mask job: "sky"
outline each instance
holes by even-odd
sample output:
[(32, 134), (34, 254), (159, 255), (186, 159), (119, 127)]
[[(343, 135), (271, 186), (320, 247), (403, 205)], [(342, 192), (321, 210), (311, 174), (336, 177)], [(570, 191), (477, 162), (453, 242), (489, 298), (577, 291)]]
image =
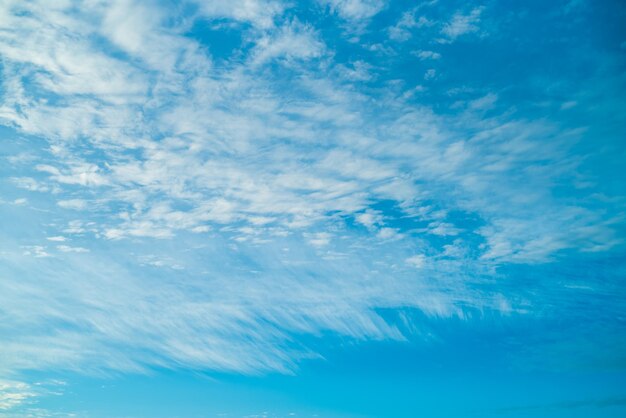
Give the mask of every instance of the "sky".
[(0, 5), (0, 417), (172, 418), (229, 417), (411, 418), (418, 417), (625, 417), (626, 407), (626, 3), (619, 0), (496, 1), (456, 0), (1, 0)]

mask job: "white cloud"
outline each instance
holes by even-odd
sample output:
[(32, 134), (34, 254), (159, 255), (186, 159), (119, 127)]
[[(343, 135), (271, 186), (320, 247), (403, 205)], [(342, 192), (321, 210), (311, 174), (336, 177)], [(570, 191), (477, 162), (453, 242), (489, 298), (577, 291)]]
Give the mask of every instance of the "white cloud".
[(467, 15), (460, 12), (457, 12), (448, 23), (443, 26), (441, 33), (446, 36), (449, 41), (453, 41), (463, 35), (476, 32), (479, 30), (478, 24), (483, 10), (480, 6), (471, 10)]
[(62, 236), (53, 236), (51, 237), (47, 237), (46, 239), (50, 241), (61, 242), (67, 241), (66, 240), (66, 238)]
[(52, 257), (51, 256), (46, 250), (46, 247), (38, 245), (34, 245), (32, 246), (22, 246), (23, 252), (22, 254), (26, 256), (32, 256), (38, 258)]
[(323, 4), (329, 6), (332, 11), (338, 14), (342, 18), (350, 20), (362, 20), (371, 18), (377, 14), (386, 6), (386, 2), (383, 0), (318, 0)]
[(69, 169), (69, 172), (63, 173), (58, 169), (49, 165), (37, 165), (36, 169), (41, 172), (50, 173), (52, 179), (60, 183), (69, 184), (76, 184), (84, 186), (98, 186), (106, 184), (108, 180), (103, 175), (99, 173), (100, 169), (97, 165), (81, 163), (74, 166)]
[(309, 243), (315, 247), (323, 247), (328, 246), (331, 240), (332, 235), (326, 232), (317, 232), (319, 233), (306, 234)]
[(50, 411), (39, 407), (37, 403), (40, 398), (48, 396), (57, 396), (63, 394), (63, 386), (65, 386), (65, 382), (57, 380), (49, 380), (41, 382), (27, 383), (14, 380), (0, 380), (0, 416), (9, 418), (14, 417), (49, 417), (53, 416), (58, 417), (70, 417), (76, 415)]
[(402, 236), (403, 235), (399, 234), (397, 229), (395, 228), (384, 227), (379, 229), (377, 233), (377, 237), (384, 240), (395, 239), (401, 238)]
[(369, 81), (375, 78), (375, 74), (372, 74), (373, 66), (364, 61), (360, 60), (352, 63), (348, 66), (340, 65), (338, 67), (338, 71), (341, 77), (347, 80), (352, 81)]
[(462, 240), (457, 239), (451, 244), (445, 245), (443, 246), (444, 252), (443, 250), (442, 256), (446, 257), (461, 258), (466, 255), (466, 249), (463, 244)]
[(22, 177), (18, 178), (12, 178), (13, 183), (19, 187), (31, 191), (46, 192), (51, 190), (50, 188), (38, 182), (34, 179), (29, 177)]
[(424, 77), (424, 79), (427, 80), (431, 80), (435, 78), (437, 74), (437, 71), (434, 69), (429, 69), (425, 72)]
[(85, 200), (79, 199), (69, 199), (67, 200), (61, 200), (57, 202), (58, 206), (68, 209), (81, 210), (85, 209), (87, 207), (87, 203)]
[(175, 270), (184, 270), (184, 267), (178, 263), (170, 257), (164, 256), (166, 257), (160, 257), (153, 255), (149, 255), (145, 256), (140, 256), (139, 260), (142, 265), (149, 265), (155, 267), (164, 268), (162, 267), (169, 268)]
[(75, 247), (64, 245), (58, 245), (56, 248), (60, 251), (68, 253), (84, 253), (89, 252), (89, 250), (85, 248), (81, 247)]
[(461, 230), (457, 228), (452, 224), (444, 222), (439, 223), (435, 222), (428, 225), (428, 232), (435, 235), (444, 236), (454, 236), (460, 234)]
[(285, 10), (286, 6), (283, 2), (270, 0), (232, 0), (228, 1), (197, 1), (200, 7), (201, 13), (205, 16), (211, 18), (227, 18), (242, 22), (248, 22), (260, 28), (268, 28), (273, 26), (275, 17), (281, 14)]
[(401, 42), (406, 41), (412, 37), (413, 30), (416, 29), (434, 26), (436, 22), (430, 20), (424, 16), (417, 17), (417, 13), (420, 8), (417, 8), (403, 13), (399, 21), (393, 26), (388, 29), (389, 37), (393, 40)]
[[(251, 48), (221, 67), (159, 8), (129, 1), (68, 9), (56, 2), (2, 4), (0, 50), (3, 56), (1, 123), (50, 145), (31, 147), (41, 153), (9, 183), (22, 192), (49, 193), (50, 205), (39, 195), (50, 239), (65, 233), (72, 241), (99, 240), (92, 248), (57, 245), (59, 252), (81, 252), (80, 256), (58, 254), (57, 264), (44, 245), (33, 244), (1, 255), (0, 307), (14, 320), (0, 331), (2, 371), (58, 369), (141, 371), (154, 366), (237, 371), (292, 370), (299, 359), (316, 356), (305, 347), (294, 348), (293, 335), (330, 332), (356, 339), (404, 339), (400, 331), (377, 314), (377, 308), (411, 307), (433, 315), (457, 315), (465, 307), (511, 309), (508, 304), (458, 277), (479, 277), (503, 262), (544, 262), (564, 250), (598, 251), (618, 241), (613, 226), (591, 207), (575, 209), (552, 193), (554, 183), (566, 188), (574, 170), (561, 149), (577, 136), (545, 121), (517, 120), (510, 114), (476, 117), (496, 104), (496, 95), (476, 97), (454, 115), (443, 114), (385, 91), (360, 91), (348, 80), (367, 80), (370, 68), (366, 63), (337, 66), (320, 33), (308, 25), (282, 16), (283, 3), (246, 0), (228, 3), (202, 2), (199, 18), (239, 21)], [(326, 4), (344, 20), (367, 20), (385, 7), (383, 2), (334, 1)], [(478, 30), (480, 8), (467, 15), (457, 14), (443, 29), (447, 41)], [(461, 229), (452, 217), (457, 212), (480, 221), (481, 228)], [(401, 30), (428, 23), (407, 16)], [(418, 58), (437, 59), (436, 51), (419, 51)], [(28, 8), (28, 13), (12, 13), (12, 7)], [(427, 283), (415, 270), (429, 271)], [(424, 76), (430, 80), (438, 74), (432, 68)], [(352, 220), (365, 227), (349, 229)]]
[(31, 389), (30, 385), (23, 382), (0, 380), (0, 411), (5, 411), (13, 409), (29, 401), (29, 399), (36, 397), (36, 393)]
[[(138, 371), (151, 364), (171, 364), (193, 368), (237, 371), (247, 373), (269, 370), (285, 371), (293, 368), (296, 360), (315, 355), (306, 350), (289, 348), (287, 332), (315, 333), (326, 329), (355, 338), (403, 338), (397, 330), (368, 309), (367, 299), (407, 290), (389, 277), (378, 280), (361, 280), (371, 275), (369, 264), (359, 268), (359, 280), (345, 279), (355, 271), (346, 267), (344, 259), (323, 261), (310, 253), (302, 253), (295, 238), (284, 242), (296, 252), (280, 266), (272, 255), (274, 246), (238, 246), (237, 250), (222, 252), (219, 244), (212, 250), (204, 250), (205, 257), (219, 257), (217, 262), (197, 264), (193, 256), (177, 261), (161, 275), (156, 269), (147, 277), (135, 274), (124, 266), (130, 266), (132, 257), (99, 258), (91, 252), (82, 257), (69, 258), (57, 269), (42, 268), (36, 276), (18, 279), (17, 271), (8, 274), (9, 279), (0, 283), (0, 299), (4, 310), (20, 323), (36, 320), (52, 326), (57, 320), (72, 325), (54, 334), (45, 332), (45, 327), (23, 334), (0, 347), (1, 369), (46, 368), (78, 368), (84, 372), (107, 369)], [(168, 267), (169, 256), (154, 255), (141, 261), (153, 267)], [(248, 273), (244, 282), (234, 279), (249, 267), (241, 262), (242, 257), (254, 260), (255, 271)], [(182, 264), (196, 272), (181, 283), (181, 276), (173, 273)], [(422, 293), (414, 302), (430, 305)], [(24, 297), (38, 304), (24, 304)], [(194, 287), (191, 295), (184, 289), (188, 286)], [(329, 237), (315, 234), (314, 239)], [(55, 315), (47, 315), (48, 309), (52, 309)], [(64, 286), (55, 285), (62, 278)], [(61, 297), (63, 304), (55, 303)], [(208, 271), (200, 273), (198, 267)]]
[(256, 42), (253, 61), (257, 65), (276, 59), (292, 60), (297, 59), (309, 59), (321, 56), (324, 51), (324, 45), (318, 38), (315, 32), (311, 26), (301, 24), (296, 19), (288, 24), (282, 26), (271, 34), (263, 37)]
[(417, 254), (406, 259), (405, 262), (412, 267), (420, 269), (424, 267), (426, 263), (426, 258), (425, 256), (421, 254)]
[(437, 60), (441, 58), (441, 54), (433, 51), (427, 50), (420, 50), (412, 53), (422, 60), (426, 60), (430, 59), (433, 60)]
[(484, 96), (469, 102), (469, 108), (473, 110), (487, 110), (493, 108), (498, 98), (497, 94), (489, 93)]
[(363, 213), (359, 214), (355, 217), (356, 221), (368, 228), (372, 228), (383, 223), (383, 217), (379, 211), (370, 210), (368, 209)]

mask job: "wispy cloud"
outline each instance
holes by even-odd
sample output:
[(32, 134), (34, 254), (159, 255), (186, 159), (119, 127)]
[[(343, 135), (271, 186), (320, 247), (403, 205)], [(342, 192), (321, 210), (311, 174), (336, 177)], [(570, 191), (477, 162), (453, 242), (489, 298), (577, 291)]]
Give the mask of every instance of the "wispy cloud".
[(353, 20), (359, 20), (371, 18), (382, 10), (386, 4), (386, 0), (319, 0), (322, 4), (327, 5), (334, 12), (343, 18)]
[(22, 382), (6, 381), (0, 381), (0, 411), (12, 409), (28, 401), (28, 399), (35, 397), (36, 395), (32, 390), (28, 384)]
[[(198, 3), (192, 12), (127, 1), (80, 7), (60, 3), (15, 1), (0, 5), (0, 52), (3, 58), (0, 122), (22, 136), (34, 157), (10, 159), (8, 188), (29, 194), (29, 205), (1, 207), (17, 220), (27, 209), (30, 223), (6, 229), (1, 251), (0, 307), (13, 320), (0, 326), (0, 337), (11, 336), (0, 347), (0, 370), (64, 368), (96, 372), (106, 370), (140, 371), (155, 366), (223, 370), (253, 373), (270, 370), (292, 371), (300, 359), (318, 356), (293, 335), (333, 333), (355, 339), (405, 339), (399, 325), (383, 320), (378, 308), (412, 307), (434, 316), (463, 316), (463, 309), (516, 310), (498, 288), (491, 285), (497, 267), (507, 263), (538, 263), (555, 259), (563, 251), (600, 251), (620, 242), (613, 220), (598, 209), (592, 196), (564, 200), (555, 190), (574, 189), (578, 160), (567, 153), (582, 133), (544, 119), (523, 118), (499, 102), (498, 94), (476, 94), (454, 112), (441, 112), (389, 92), (391, 83), (359, 91), (354, 83), (373, 79), (373, 65), (363, 61), (339, 62), (319, 29), (288, 14), (288, 3), (260, 1)], [(206, 20), (232, 23), (243, 33), (236, 53), (217, 62), (203, 43), (188, 34), (192, 23)], [(343, 19), (365, 21), (383, 10), (385, 2), (335, 1), (323, 3)], [(456, 14), (440, 31), (447, 42), (477, 31), (482, 9)], [(393, 35), (399, 41), (423, 22), (412, 12), (402, 17)], [(434, 84), (441, 73), (427, 67), (418, 74)], [(439, 60), (437, 51), (418, 50), (419, 60)]]
[(453, 41), (463, 35), (479, 31), (478, 23), (480, 22), (480, 18), (484, 8), (478, 7), (471, 10), (469, 13), (465, 14), (461, 12), (457, 12), (450, 20), (449, 22), (444, 25), (441, 31), (448, 41)]
[(310, 26), (304, 25), (295, 20), (281, 27), (271, 35), (266, 36), (257, 41), (256, 49), (253, 56), (253, 63), (257, 65), (273, 60), (282, 59), (288, 60), (317, 58), (321, 56), (324, 50), (324, 45), (317, 37), (314, 30)]
[(4, 418), (23, 417), (68, 417), (76, 415), (56, 412), (46, 410), (37, 407), (38, 398), (49, 396), (60, 395), (65, 385), (64, 381), (53, 380), (29, 384), (24, 382), (12, 380), (0, 380), (0, 417)]
[(412, 31), (418, 29), (431, 27), (438, 23), (424, 16), (418, 16), (418, 13), (423, 7), (418, 7), (411, 10), (404, 12), (396, 24), (388, 29), (390, 38), (396, 41), (406, 41), (412, 37)]

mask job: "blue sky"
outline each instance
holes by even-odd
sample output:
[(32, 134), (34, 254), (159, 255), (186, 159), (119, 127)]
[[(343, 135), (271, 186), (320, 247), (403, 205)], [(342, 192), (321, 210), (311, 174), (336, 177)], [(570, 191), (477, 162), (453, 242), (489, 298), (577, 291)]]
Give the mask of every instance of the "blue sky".
[(626, 4), (617, 0), (496, 1), (286, 0), (86, 1), (5, 0), (0, 7), (0, 417), (333, 417), (623, 417), (626, 413), (626, 179)]

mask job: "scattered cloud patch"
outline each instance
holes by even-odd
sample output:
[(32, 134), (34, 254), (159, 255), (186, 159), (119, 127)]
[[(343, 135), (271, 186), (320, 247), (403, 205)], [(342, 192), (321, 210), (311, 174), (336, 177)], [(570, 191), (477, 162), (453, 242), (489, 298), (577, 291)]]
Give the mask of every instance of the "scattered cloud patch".
[(57, 204), (61, 207), (67, 209), (79, 210), (83, 210), (87, 208), (87, 203), (85, 200), (79, 199), (70, 199), (68, 200), (60, 200)]
[(85, 248), (81, 247), (75, 247), (64, 245), (59, 245), (56, 247), (59, 251), (67, 253), (85, 253), (89, 252), (89, 250)]
[(230, 1), (196, 1), (200, 9), (201, 15), (207, 18), (216, 19), (224, 18), (233, 20), (237, 22), (249, 23), (259, 28), (266, 29), (274, 26), (274, 20), (286, 10), (287, 6), (285, 2), (274, 0), (234, 0)]
[(433, 51), (427, 50), (419, 50), (412, 53), (419, 58), (421, 60), (438, 60), (441, 58), (441, 54)]
[(38, 395), (31, 389), (31, 386), (25, 383), (21, 382), (2, 380), (0, 383), (0, 410), (5, 411), (17, 408), (18, 406), (22, 405)]
[(394, 239), (398, 239), (402, 237), (402, 234), (399, 234), (398, 230), (394, 228), (384, 227), (379, 229), (377, 233), (377, 237), (384, 240)]
[(451, 42), (464, 35), (477, 32), (479, 31), (479, 26), (481, 15), (483, 11), (483, 7), (478, 7), (473, 9), (467, 14), (460, 12), (454, 14), (449, 22), (444, 25), (441, 31), (447, 41)]
[(429, 224), (428, 232), (435, 235), (444, 236), (453, 236), (457, 235), (462, 231), (456, 227), (452, 224), (443, 222), (441, 223), (433, 223)]
[(51, 257), (51, 255), (46, 251), (46, 247), (38, 245), (34, 245), (32, 246), (22, 246), (23, 251), (23, 255), (28, 256), (39, 258)]
[(323, 42), (319, 40), (313, 28), (295, 20), (281, 27), (272, 34), (264, 37), (257, 41), (253, 61), (254, 64), (259, 65), (268, 62), (272, 60), (281, 59), (288, 61), (297, 60), (303, 60), (320, 57), (323, 53), (325, 48)]
[(355, 218), (357, 222), (361, 224), (370, 229), (382, 224), (383, 222), (383, 217), (380, 211), (371, 210), (367, 209), (364, 213), (358, 214)]
[(333, 13), (335, 13), (344, 19), (351, 20), (362, 20), (371, 18), (380, 12), (386, 5), (386, 0), (318, 0), (324, 5), (328, 6)]
[(498, 95), (493, 93), (489, 93), (484, 96), (469, 102), (469, 108), (473, 110), (488, 110), (493, 108), (498, 99)]
[(328, 246), (331, 240), (332, 236), (330, 233), (324, 232), (317, 232), (319, 233), (307, 234), (308, 241), (312, 246), (320, 248), (323, 247)]
[(425, 256), (421, 254), (420, 254), (409, 257), (404, 261), (409, 265), (414, 268), (420, 269), (424, 267), (425, 267), (426, 263), (427, 260)]
[(76, 415), (59, 413), (38, 408), (37, 404), (40, 398), (48, 396), (57, 396), (63, 394), (63, 388), (67, 383), (57, 380), (51, 380), (40, 382), (31, 383), (33, 384), (12, 380), (0, 380), (0, 416), (5, 417), (47, 417), (56, 416), (70, 417)]
[(388, 29), (389, 35), (390, 38), (395, 41), (402, 42), (406, 41), (411, 38), (413, 34), (413, 30), (421, 28), (430, 27), (434, 26), (437, 23), (423, 16), (416, 16), (420, 8), (417, 8), (403, 13), (398, 22), (393, 26)]
[(53, 236), (51, 237), (50, 237), (45, 238), (49, 241), (59, 242), (63, 242), (67, 240), (66, 237), (62, 236)]

